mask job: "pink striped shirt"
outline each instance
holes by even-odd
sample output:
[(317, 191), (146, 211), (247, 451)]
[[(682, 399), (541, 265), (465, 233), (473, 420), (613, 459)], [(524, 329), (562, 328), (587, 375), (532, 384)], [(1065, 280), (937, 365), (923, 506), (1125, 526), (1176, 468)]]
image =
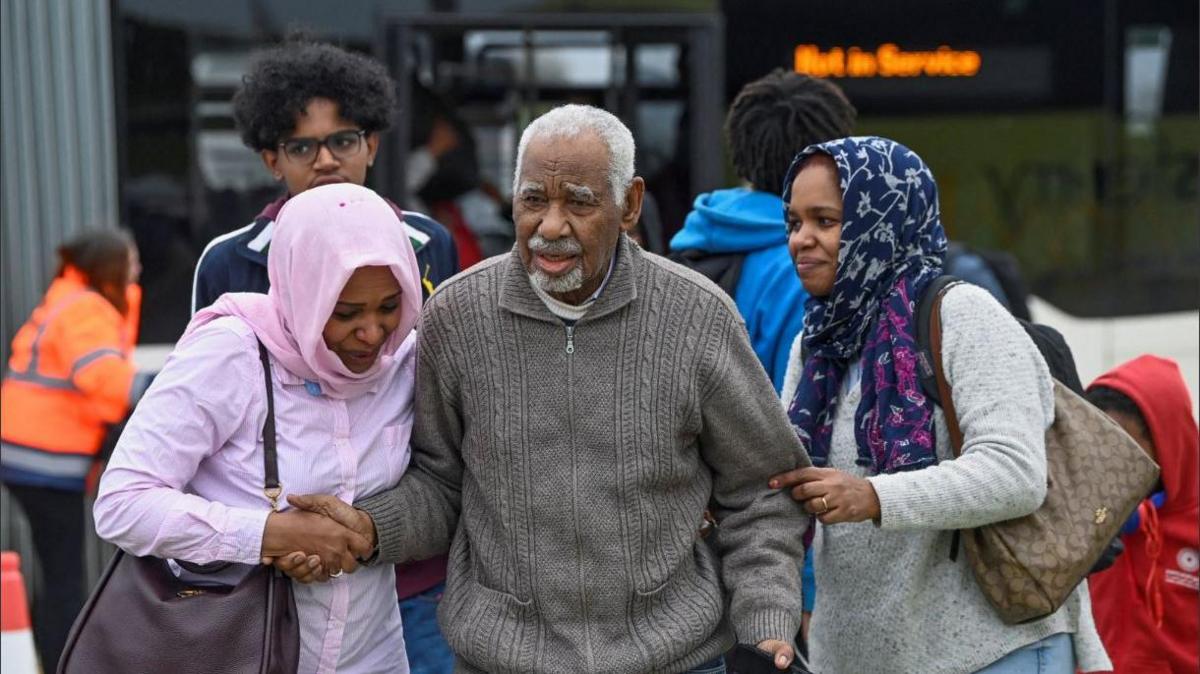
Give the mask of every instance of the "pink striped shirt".
[[(263, 494), (263, 452), (260, 437), (266, 413), (265, 386), (253, 331), (238, 318), (224, 317), (204, 326), (181, 341), (135, 411), (102, 478), (94, 512), (98, 535), (135, 555), (183, 559), (200, 564), (220, 560), (249, 564), (258, 563), (269, 503)], [(284, 493), (329, 493), (349, 503), (397, 484), (410, 459), (408, 430), (411, 426), (415, 349), (415, 332), (401, 348), (394, 368), (382, 376), (371, 393), (344, 401), (325, 396), (272, 360), (280, 480)], [(365, 674), (408, 671), (392, 566), (364, 568), (326, 583), (294, 584), (301, 634), (300, 672)]]

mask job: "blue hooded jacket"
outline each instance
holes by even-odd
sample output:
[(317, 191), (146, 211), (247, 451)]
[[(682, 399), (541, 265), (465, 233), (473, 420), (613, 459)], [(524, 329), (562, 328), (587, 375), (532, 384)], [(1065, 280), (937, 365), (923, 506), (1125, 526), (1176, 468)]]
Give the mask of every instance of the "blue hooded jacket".
[(697, 197), (683, 227), (670, 241), (671, 252), (695, 249), (717, 254), (745, 252), (741, 273), (733, 299), (745, 321), (753, 348), (776, 388), (777, 394), (781, 390), (793, 341), (803, 328), (804, 303), (807, 298), (787, 249), (782, 199), (774, 194), (742, 188), (733, 188), (701, 194)]

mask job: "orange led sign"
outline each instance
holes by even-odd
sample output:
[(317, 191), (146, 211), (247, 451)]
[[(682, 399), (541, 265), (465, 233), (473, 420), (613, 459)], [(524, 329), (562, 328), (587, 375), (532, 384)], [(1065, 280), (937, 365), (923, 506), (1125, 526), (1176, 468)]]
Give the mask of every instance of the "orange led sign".
[(794, 54), (794, 71), (815, 77), (852, 78), (897, 77), (973, 77), (979, 72), (982, 62), (980, 54), (972, 50), (957, 50), (945, 45), (931, 51), (905, 51), (893, 43), (885, 43), (872, 51), (853, 46), (847, 48), (837, 47), (825, 50), (810, 44), (797, 45)]

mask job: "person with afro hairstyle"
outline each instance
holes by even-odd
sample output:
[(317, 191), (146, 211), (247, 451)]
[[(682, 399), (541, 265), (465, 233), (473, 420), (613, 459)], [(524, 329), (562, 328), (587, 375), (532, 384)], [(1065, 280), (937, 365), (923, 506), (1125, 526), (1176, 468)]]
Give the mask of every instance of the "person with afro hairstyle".
[(778, 69), (742, 88), (728, 111), (725, 128), (734, 168), (746, 185), (698, 195), (683, 227), (670, 242), (671, 258), (693, 268), (715, 281), (735, 299), (756, 353), (778, 391), (782, 386), (792, 343), (802, 328), (806, 293), (796, 279), (796, 273), (787, 249), (782, 200), (783, 180), (793, 156), (811, 144), (847, 136), (851, 134), (857, 112), (839, 88), (830, 82)]
[[(267, 170), (287, 189), (284, 194), (264, 208), (251, 224), (214, 238), (205, 248), (196, 266), (192, 300), (192, 313), (207, 306), (225, 292), (266, 292), (269, 286), (266, 271), (266, 259), (275, 217), (288, 198), (318, 185), (346, 182), (363, 185), (376, 157), (381, 133), (389, 129), (396, 105), (394, 83), (384, 66), (371, 58), (328, 44), (294, 38), (255, 54), (241, 86), (233, 97), (234, 117), (244, 144), (259, 154)], [(458, 271), (457, 255), (451, 237), (444, 227), (424, 214), (402, 210), (393, 204), (416, 250), (425, 298), (440, 282)]]
[[(207, 307), (225, 292), (268, 292), (267, 256), (276, 216), (289, 198), (317, 186), (338, 183), (363, 184), (379, 150), (380, 134), (389, 128), (396, 105), (393, 81), (382, 63), (333, 45), (295, 38), (255, 54), (233, 101), (235, 120), (245, 145), (259, 153), (267, 170), (286, 187), (286, 193), (266, 206), (251, 224), (213, 239), (201, 254), (195, 272), (191, 312)], [(411, 672), (418, 674), (450, 672), (454, 658), (436, 623), (436, 607), (445, 583), (445, 556), (397, 567), (397, 586)], [(458, 256), (452, 237), (440, 223), (418, 212), (404, 211), (390, 201), (415, 250), (425, 300), (438, 284), (458, 272)]]

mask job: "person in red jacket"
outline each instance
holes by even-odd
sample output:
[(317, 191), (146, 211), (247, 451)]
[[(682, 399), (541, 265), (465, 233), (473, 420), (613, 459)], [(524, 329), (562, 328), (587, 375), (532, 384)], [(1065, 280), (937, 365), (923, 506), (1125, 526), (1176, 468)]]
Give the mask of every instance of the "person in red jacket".
[(149, 380), (137, 373), (131, 357), (137, 334), (141, 292), (136, 283), (140, 267), (136, 248), (130, 236), (118, 230), (89, 231), (58, 248), (60, 266), (43, 299), (14, 337), (8, 366), (0, 392), (0, 478), (30, 521), (33, 541), (44, 580), (33, 599), (34, 632), (43, 670), (53, 672), (73, 621), (83, 602), (84, 491), (89, 475), (94, 476), (97, 460), (108, 427), (123, 420)]
[(1087, 398), (1120, 424), (1161, 466), (1161, 481), (1126, 524), (1122, 537), (1126, 550), (1109, 569), (1089, 576), (1095, 621), (1117, 674), (1193, 674), (1200, 671), (1200, 484), (1200, 437), (1187, 388), (1177, 364), (1172, 360), (1145, 355), (1121, 365), (1095, 380), (1088, 388)]

